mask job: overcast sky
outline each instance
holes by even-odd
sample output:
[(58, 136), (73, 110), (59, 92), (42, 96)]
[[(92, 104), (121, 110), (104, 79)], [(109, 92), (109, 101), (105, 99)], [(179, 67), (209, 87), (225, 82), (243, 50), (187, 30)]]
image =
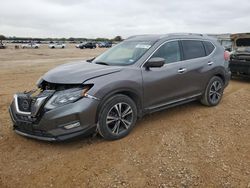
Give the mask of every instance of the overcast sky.
[(250, 0), (208, 0), (204, 1), (200, 0), (115, 0), (22, 0), (0, 0), (1, 4), (0, 9), (0, 33), (9, 36), (40, 37), (87, 37), (91, 38), (102, 37), (112, 38), (119, 35), (125, 38), (131, 35), (142, 34), (149, 34), (153, 33), (158, 34), (173, 32), (217, 33), (250, 32)]

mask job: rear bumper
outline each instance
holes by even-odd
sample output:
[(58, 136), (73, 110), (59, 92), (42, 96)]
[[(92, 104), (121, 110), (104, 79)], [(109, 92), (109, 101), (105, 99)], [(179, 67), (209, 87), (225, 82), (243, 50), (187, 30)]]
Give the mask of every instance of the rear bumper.
[[(90, 134), (94, 132), (96, 128), (95, 117), (96, 119), (96, 111), (98, 104), (97, 100), (87, 98), (83, 98), (83, 99), (71, 104), (45, 112), (40, 117), (34, 118), (29, 115), (23, 114), (18, 113), (14, 101), (10, 106), (9, 110), (10, 114), (13, 124), (13, 129), (17, 134), (31, 138), (48, 141), (61, 141), (69, 139), (80, 136), (85, 136)], [(70, 128), (65, 127), (72, 125), (77, 123), (78, 126)]]
[(234, 59), (230, 61), (229, 66), (230, 69), (232, 73), (232, 75), (237, 76), (235, 75), (240, 76), (250, 76), (250, 61), (240, 60), (234, 60)]

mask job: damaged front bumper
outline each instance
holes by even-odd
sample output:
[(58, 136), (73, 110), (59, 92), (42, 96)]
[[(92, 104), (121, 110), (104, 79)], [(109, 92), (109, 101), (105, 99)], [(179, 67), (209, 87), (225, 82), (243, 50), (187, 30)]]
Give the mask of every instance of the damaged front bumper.
[(10, 114), (13, 124), (13, 128), (17, 134), (24, 136), (41, 140), (50, 141), (60, 141), (65, 140), (82, 135), (90, 134), (94, 132), (96, 128), (96, 115), (97, 107), (100, 101), (90, 98), (83, 98), (73, 103), (70, 103), (60, 107), (50, 110), (46, 110), (44, 106), (48, 100), (54, 93), (50, 91), (44, 94), (33, 97), (27, 93), (22, 93), (15, 95), (9, 109)]

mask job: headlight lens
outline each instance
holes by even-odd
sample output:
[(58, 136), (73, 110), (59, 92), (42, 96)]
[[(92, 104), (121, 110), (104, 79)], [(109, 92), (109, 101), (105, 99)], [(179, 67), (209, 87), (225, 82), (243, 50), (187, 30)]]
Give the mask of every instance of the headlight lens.
[(46, 103), (45, 108), (48, 109), (54, 109), (54, 108), (62, 106), (66, 104), (72, 103), (80, 99), (80, 98), (84, 97), (89, 89), (89, 87), (83, 87), (85, 88), (80, 88), (68, 89), (63, 91), (59, 91), (54, 94), (50, 100)]

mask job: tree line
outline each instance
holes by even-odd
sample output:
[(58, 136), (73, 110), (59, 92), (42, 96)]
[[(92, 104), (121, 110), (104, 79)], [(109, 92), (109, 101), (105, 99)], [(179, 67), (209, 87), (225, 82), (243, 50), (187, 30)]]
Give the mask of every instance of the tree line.
[(71, 42), (76, 41), (84, 41), (88, 40), (97, 41), (121, 41), (123, 40), (121, 36), (117, 36), (112, 39), (104, 38), (97, 38), (93, 39), (89, 38), (91, 39), (85, 38), (76, 38), (72, 37), (68, 38), (40, 38), (24, 37), (14, 37), (16, 36), (11, 37), (7, 37), (3, 35), (0, 35), (0, 40), (21, 40), (19, 41), (23, 40), (24, 41), (28, 40), (32, 41), (30, 40), (37, 41), (67, 41)]

